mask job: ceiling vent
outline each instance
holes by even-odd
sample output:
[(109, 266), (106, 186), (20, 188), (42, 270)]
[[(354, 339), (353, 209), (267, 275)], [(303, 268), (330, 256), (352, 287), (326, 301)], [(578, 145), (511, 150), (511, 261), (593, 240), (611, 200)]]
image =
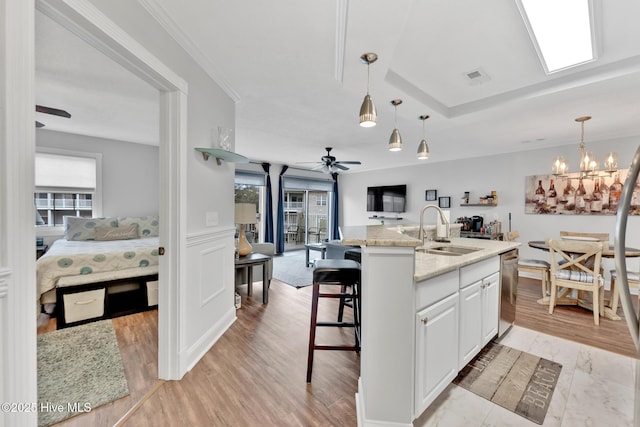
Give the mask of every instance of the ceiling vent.
[(489, 81), (490, 79), (489, 75), (481, 68), (478, 68), (465, 73), (463, 75), (466, 81), (471, 85), (477, 85), (485, 83)]

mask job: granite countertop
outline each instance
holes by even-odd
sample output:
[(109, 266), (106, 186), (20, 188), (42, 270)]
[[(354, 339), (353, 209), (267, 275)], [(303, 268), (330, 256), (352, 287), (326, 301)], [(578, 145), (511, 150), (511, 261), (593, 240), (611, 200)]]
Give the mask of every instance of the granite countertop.
[[(477, 251), (467, 254), (455, 256), (440, 255), (416, 251), (414, 281), (419, 282), (476, 262), (489, 258), (519, 247), (522, 243), (453, 237), (450, 243), (430, 242), (425, 242), (424, 248), (439, 246), (458, 246), (478, 249)], [(365, 246), (414, 247), (414, 248), (423, 247), (421, 241), (401, 231), (396, 227), (389, 227), (382, 225), (371, 225), (369, 226), (350, 226), (343, 229), (343, 238), (342, 243), (346, 245)]]
[(520, 242), (512, 242), (491, 240), (460, 238), (451, 238), (451, 243), (427, 242), (424, 247), (445, 246), (455, 246), (472, 248), (476, 248), (480, 250), (468, 254), (456, 256), (439, 255), (421, 252), (417, 251), (415, 257), (415, 266), (414, 281), (419, 282), (476, 262), (498, 255), (520, 246)]

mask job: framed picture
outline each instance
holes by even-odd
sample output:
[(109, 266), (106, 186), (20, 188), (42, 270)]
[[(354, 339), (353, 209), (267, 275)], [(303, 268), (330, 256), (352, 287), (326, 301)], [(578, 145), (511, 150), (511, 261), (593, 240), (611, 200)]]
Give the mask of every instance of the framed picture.
[(436, 201), (437, 199), (437, 190), (426, 190), (425, 200), (428, 201)]
[(442, 208), (450, 208), (450, 197), (439, 197), (438, 199), (439, 207)]

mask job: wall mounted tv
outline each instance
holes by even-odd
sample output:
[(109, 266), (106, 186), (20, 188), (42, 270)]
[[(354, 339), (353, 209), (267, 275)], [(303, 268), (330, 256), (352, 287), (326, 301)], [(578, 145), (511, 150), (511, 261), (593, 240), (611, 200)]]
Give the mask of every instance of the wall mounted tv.
[(367, 188), (367, 212), (405, 212), (406, 200), (406, 185), (395, 185), (391, 186), (376, 186)]

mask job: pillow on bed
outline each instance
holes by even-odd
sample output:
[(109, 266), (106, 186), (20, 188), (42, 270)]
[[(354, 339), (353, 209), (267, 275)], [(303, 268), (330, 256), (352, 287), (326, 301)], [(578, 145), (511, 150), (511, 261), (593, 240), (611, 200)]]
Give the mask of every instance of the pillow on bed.
[(139, 217), (118, 217), (117, 219), (120, 226), (126, 225), (137, 224), (138, 226), (138, 234), (140, 238), (149, 237), (154, 237), (159, 235), (159, 225), (158, 216), (143, 216)]
[(111, 227), (114, 228), (118, 226), (117, 218), (113, 217), (105, 218), (87, 218), (68, 216), (64, 216), (63, 219), (65, 234), (65, 239), (68, 240), (82, 241), (87, 240), (95, 240), (95, 228), (99, 226)]
[(95, 229), (95, 240), (100, 241), (124, 240), (131, 239), (138, 239), (138, 224), (130, 224), (130, 225), (114, 227), (106, 226), (97, 226)]

